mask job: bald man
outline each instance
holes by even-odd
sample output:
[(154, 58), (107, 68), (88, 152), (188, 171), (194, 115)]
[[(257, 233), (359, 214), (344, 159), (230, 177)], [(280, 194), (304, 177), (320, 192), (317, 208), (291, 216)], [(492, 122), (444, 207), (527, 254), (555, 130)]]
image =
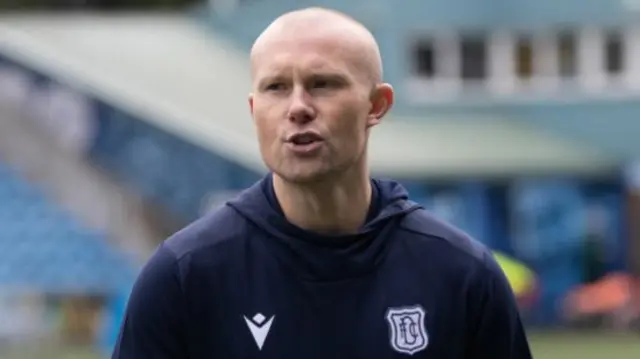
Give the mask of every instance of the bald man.
[(251, 53), (252, 91), (248, 103), (257, 130), (260, 152), (271, 173), (222, 207), (200, 219), (161, 244), (140, 275), (133, 289), (113, 359), (312, 359), (355, 358), (530, 359), (529, 348), (509, 285), (490, 252), (460, 231), (437, 220), (410, 199), (400, 183), (370, 178), (367, 162), (367, 144), (370, 132), (383, 118), (394, 102), (393, 87), (382, 82), (382, 63), (375, 39), (363, 26), (347, 16), (328, 10), (313, 8), (288, 13), (275, 20), (257, 39)]

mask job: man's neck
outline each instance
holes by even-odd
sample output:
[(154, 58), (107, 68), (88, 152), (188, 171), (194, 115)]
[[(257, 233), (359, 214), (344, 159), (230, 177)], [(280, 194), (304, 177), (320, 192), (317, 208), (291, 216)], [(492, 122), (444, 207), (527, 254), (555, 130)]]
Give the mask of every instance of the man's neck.
[(327, 180), (320, 183), (302, 185), (288, 182), (273, 173), (273, 183), (276, 196), (287, 220), (301, 228), (320, 233), (339, 233), (343, 234), (356, 232), (366, 220), (371, 202), (372, 188), (368, 175), (346, 175), (338, 179)]

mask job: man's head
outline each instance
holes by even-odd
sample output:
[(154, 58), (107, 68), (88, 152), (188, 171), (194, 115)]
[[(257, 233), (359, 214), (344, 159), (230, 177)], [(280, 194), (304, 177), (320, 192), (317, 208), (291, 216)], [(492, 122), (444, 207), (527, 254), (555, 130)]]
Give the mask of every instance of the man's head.
[(252, 91), (249, 100), (251, 110), (257, 129), (261, 153), (266, 164), (275, 173), (287, 181), (302, 183), (312, 182), (356, 168), (366, 168), (366, 150), (370, 128), (377, 125), (393, 104), (393, 91), (390, 85), (382, 83), (382, 64), (377, 43), (371, 34), (364, 26), (347, 16), (330, 10), (311, 8), (288, 13), (278, 18), (258, 37), (251, 51)]

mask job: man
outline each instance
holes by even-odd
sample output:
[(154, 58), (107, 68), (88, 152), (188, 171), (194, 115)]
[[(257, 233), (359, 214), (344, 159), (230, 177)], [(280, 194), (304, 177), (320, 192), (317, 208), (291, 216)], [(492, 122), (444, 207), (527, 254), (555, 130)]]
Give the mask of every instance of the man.
[(509, 284), (489, 252), (460, 231), (433, 218), (417, 204), (408, 200), (406, 191), (396, 182), (370, 179), (367, 164), (367, 144), (370, 130), (379, 123), (394, 102), (393, 88), (382, 81), (382, 66), (378, 47), (372, 35), (358, 22), (333, 11), (314, 8), (287, 13), (276, 20), (258, 37), (251, 51), (253, 90), (248, 102), (256, 125), (261, 153), (272, 173), (224, 206), (187, 227), (162, 244), (143, 270), (132, 292), (113, 359), (308, 358), (399, 358), (403, 357), (436, 358), (530, 359), (530, 352)]

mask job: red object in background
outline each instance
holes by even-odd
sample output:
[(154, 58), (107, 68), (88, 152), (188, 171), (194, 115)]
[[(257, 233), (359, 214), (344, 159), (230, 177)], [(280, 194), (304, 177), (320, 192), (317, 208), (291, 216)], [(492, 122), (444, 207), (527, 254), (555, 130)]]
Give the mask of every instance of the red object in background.
[(618, 323), (630, 322), (640, 319), (640, 279), (632, 276), (626, 273), (611, 273), (595, 283), (578, 286), (570, 291), (566, 297), (563, 304), (565, 317), (570, 320), (597, 315), (613, 316)]

